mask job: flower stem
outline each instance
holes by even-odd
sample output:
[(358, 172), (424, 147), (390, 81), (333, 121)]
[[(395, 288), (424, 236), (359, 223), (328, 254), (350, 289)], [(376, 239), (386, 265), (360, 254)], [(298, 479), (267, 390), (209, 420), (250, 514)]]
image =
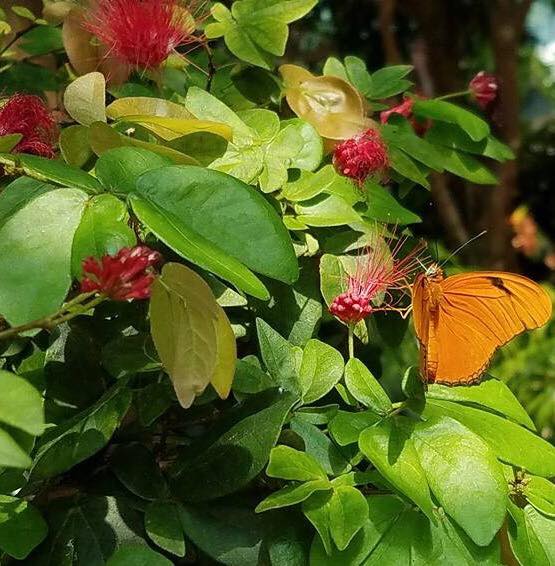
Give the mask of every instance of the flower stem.
[(458, 92), (445, 95), (436, 98), (435, 100), (445, 100), (469, 95), (472, 92), (469, 90), (463, 90), (465, 91), (460, 91)]
[(95, 293), (82, 293), (67, 303), (63, 305), (61, 309), (55, 313), (46, 317), (32, 321), (28, 323), (10, 328), (4, 331), (0, 332), (0, 340), (11, 338), (15, 337), (27, 331), (37, 329), (45, 329), (50, 330), (62, 323), (70, 320), (75, 317), (88, 311), (100, 304), (106, 299), (106, 295), (100, 295), (89, 301), (88, 300), (96, 294)]
[(355, 357), (354, 354), (354, 327), (351, 323), (348, 326), (348, 347), (349, 359), (353, 359)]

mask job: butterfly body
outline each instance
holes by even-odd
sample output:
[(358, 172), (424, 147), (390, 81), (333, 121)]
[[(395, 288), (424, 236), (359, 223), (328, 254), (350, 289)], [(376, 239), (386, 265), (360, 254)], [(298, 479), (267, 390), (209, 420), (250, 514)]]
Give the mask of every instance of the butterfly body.
[(421, 350), (421, 373), (426, 382), (453, 385), (470, 384), (479, 380), (497, 349), (522, 332), (542, 326), (551, 318), (552, 303), (549, 296), (539, 285), (524, 277), (506, 272), (477, 272), (445, 277), (441, 268), (435, 265), (416, 278), (412, 288), (412, 298), (414, 323)]

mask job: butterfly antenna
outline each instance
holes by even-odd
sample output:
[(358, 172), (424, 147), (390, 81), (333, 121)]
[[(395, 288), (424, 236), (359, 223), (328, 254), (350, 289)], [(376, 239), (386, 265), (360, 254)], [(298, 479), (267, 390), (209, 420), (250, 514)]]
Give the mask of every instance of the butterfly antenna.
[(440, 267), (442, 267), (453, 257), (468, 245), (474, 241), (481, 237), (487, 233), (487, 230), (485, 230), (474, 236), (467, 241), (461, 245), (446, 258), (440, 265)]

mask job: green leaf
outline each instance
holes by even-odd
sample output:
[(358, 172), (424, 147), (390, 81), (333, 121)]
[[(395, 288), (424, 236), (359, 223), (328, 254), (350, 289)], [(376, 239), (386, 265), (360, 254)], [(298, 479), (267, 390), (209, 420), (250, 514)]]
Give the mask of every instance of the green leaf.
[(452, 149), (439, 146), (435, 146), (437, 152), (441, 157), (445, 169), (450, 172), (460, 177), (468, 180), (476, 184), (489, 185), (494, 185), (498, 184), (498, 180), (490, 170), (478, 160), (468, 154), (462, 153)]
[(409, 422), (394, 417), (378, 423), (362, 432), (359, 438), (359, 448), (387, 481), (417, 504), (428, 517), (433, 518), (432, 511), (433, 507), (426, 475), (421, 465), (410, 434)]
[(356, 412), (357, 413), (343, 411), (339, 411), (330, 424), (330, 431), (335, 441), (341, 446), (346, 446), (351, 444), (358, 443), (360, 434), (365, 430), (379, 422), (381, 419), (374, 411)]
[(331, 490), (331, 483), (327, 480), (320, 479), (318, 480), (311, 480), (301, 484), (286, 487), (273, 493), (258, 504), (255, 510), (258, 513), (280, 508), (292, 506), (301, 503), (318, 491)]
[(348, 486), (340, 486), (333, 489), (333, 493), (329, 503), (330, 523), (330, 532), (333, 540), (339, 550), (345, 550), (353, 538), (366, 522), (368, 517), (368, 503), (360, 491), (354, 487)]
[(273, 389), (248, 397), (241, 406), (229, 411), (223, 420), (206, 438), (199, 441), (202, 447), (194, 447), (179, 458), (172, 472), (172, 491), (178, 496), (188, 501), (212, 500), (239, 490), (260, 473), (268, 460), (271, 449), (277, 440), (286, 417), (296, 400), (294, 395)]
[(181, 167), (173, 166), (142, 175), (137, 185), (138, 194), (166, 211), (170, 212), (184, 224), (254, 271), (287, 283), (293, 283), (298, 277), (298, 265), (289, 235), (279, 216), (267, 201), (253, 189), (240, 181), (222, 173), (197, 167)]
[(435, 122), (425, 135), (426, 139), (435, 145), (445, 146), (455, 150), (481, 155), (500, 161), (504, 161), (515, 158), (514, 154), (510, 147), (501, 142), (491, 135), (486, 138), (479, 141), (474, 141), (457, 125), (444, 122)]
[(340, 197), (333, 195), (329, 195), (322, 198), (317, 196), (315, 199), (295, 205), (295, 211), (297, 215), (297, 219), (308, 226), (321, 227), (328, 227), (362, 223), (362, 219), (349, 203)]
[(63, 50), (62, 30), (58, 27), (43, 25), (32, 28), (23, 35), (18, 46), (28, 54), (34, 57), (54, 52)]
[(24, 379), (12, 373), (6, 371), (0, 370), (0, 387), (2, 394), (0, 401), (0, 422), (24, 431), (32, 435), (37, 436), (42, 434), (45, 427), (43, 403), (42, 397), (38, 391)]
[(104, 194), (93, 197), (87, 202), (81, 221), (75, 233), (72, 251), (72, 274), (77, 278), (82, 277), (82, 263), (84, 259), (91, 256), (99, 258), (107, 254), (112, 256), (124, 247), (132, 247), (137, 243), (135, 234), (128, 224), (129, 216), (127, 209), (124, 203), (112, 195)]
[(35, 198), (13, 215), (0, 229), (0, 271), (3, 275), (0, 290), (0, 313), (12, 325), (22, 324), (51, 314), (57, 310), (64, 300), (70, 287), (71, 251), (73, 239), (88, 195), (76, 189), (58, 189), (43, 194)]
[(0, 429), (0, 466), (10, 468), (21, 468), (23, 469), (31, 467), (32, 461), (29, 457), (26, 451), (24, 451), (8, 433), (2, 429)]
[(528, 414), (505, 383), (494, 378), (483, 379), (479, 384), (467, 386), (452, 387), (436, 384), (429, 384), (426, 397), (430, 399), (449, 401), (466, 405), (483, 407), (508, 417), (512, 420), (535, 432), (535, 426)]
[(87, 126), (95, 122), (107, 122), (105, 106), (106, 81), (103, 74), (95, 71), (79, 77), (69, 84), (64, 94), (64, 107), (73, 119), (80, 124)]
[(300, 436), (304, 443), (306, 453), (314, 457), (320, 464), (327, 474), (334, 476), (345, 473), (350, 471), (351, 467), (349, 463), (329, 437), (316, 426), (306, 421), (299, 417), (299, 412), (291, 420), (291, 430)]
[(266, 368), (276, 384), (300, 396), (301, 392), (301, 385), (299, 382), (299, 373), (297, 349), (293, 346), (265, 322), (258, 317), (256, 321), (257, 332), (261, 356)]
[(116, 194), (126, 194), (136, 190), (136, 184), (138, 179), (142, 174), (155, 169), (172, 165), (172, 161), (167, 157), (142, 148), (134, 147), (118, 147), (104, 152), (99, 158), (95, 167), (95, 171), (98, 179), (107, 190)]
[(174, 214), (163, 209), (153, 202), (145, 199), (135, 194), (131, 194), (130, 198), (133, 210), (137, 216), (158, 238), (175, 251), (193, 263), (210, 271), (235, 285), (240, 289), (254, 296), (264, 300), (269, 299), (269, 293), (260, 280), (247, 268), (237, 260), (225, 253), (218, 247), (192, 230), (178, 219)]
[(147, 546), (139, 545), (122, 545), (108, 560), (105, 566), (171, 566), (172, 562), (160, 554), (154, 551)]
[(24, 6), (14, 5), (15, 6), (11, 6), (11, 10), (17, 15), (22, 18), (24, 18), (33, 22), (37, 19), (36, 18), (34, 14), (28, 8)]
[(303, 512), (307, 518), (316, 530), (327, 554), (331, 554), (332, 548), (332, 542), (330, 528), (330, 504), (334, 492), (328, 491), (326, 492), (317, 492), (303, 502), (302, 507)]
[(160, 371), (162, 367), (150, 335), (142, 334), (127, 336), (119, 336), (105, 344), (101, 353), (101, 361), (103, 366), (111, 376), (117, 379), (138, 373)]
[(118, 479), (130, 492), (137, 496), (147, 500), (152, 500), (161, 499), (167, 496), (167, 487), (158, 465), (152, 453), (144, 446), (138, 443), (134, 443), (118, 447), (115, 451), (111, 459), (111, 468)]
[(48, 526), (38, 511), (25, 500), (5, 495), (0, 495), (0, 549), (12, 557), (21, 560), (25, 559), (36, 546), (40, 544), (47, 534)]
[(84, 168), (91, 159), (94, 154), (90, 146), (89, 137), (89, 127), (78, 125), (72, 125), (61, 130), (59, 143), (61, 154), (67, 164), (73, 167)]
[(524, 493), (530, 504), (543, 514), (555, 518), (555, 485), (552, 481), (536, 476), (526, 477), (526, 484), (524, 489)]
[(150, 539), (158, 546), (164, 550), (180, 557), (185, 556), (186, 549), (183, 529), (180, 517), (181, 510), (179, 505), (173, 502), (157, 501), (153, 501), (147, 508), (145, 514), (145, 529)]
[(414, 161), (406, 154), (402, 151), (394, 147), (390, 147), (389, 154), (390, 164), (393, 170), (410, 180), (424, 187), (429, 189), (430, 185), (426, 177)]
[(4, 188), (0, 194), (0, 227), (16, 213), (25, 206), (39, 196), (57, 188), (57, 187), (26, 177), (20, 177)]
[(385, 187), (373, 182), (367, 181), (365, 185), (368, 207), (367, 211), (364, 214), (365, 217), (376, 221), (400, 225), (406, 225), (415, 223), (419, 223), (423, 220), (411, 211), (400, 204)]
[(61, 161), (44, 158), (38, 156), (26, 154), (18, 154), (15, 156), (0, 155), (0, 162), (19, 166), (25, 174), (40, 181), (52, 182), (65, 187), (69, 187), (81, 189), (90, 194), (97, 194), (103, 192), (102, 186), (95, 178), (82, 170), (66, 164)]
[(281, 445), (272, 449), (266, 473), (269, 476), (288, 480), (307, 481), (322, 479), (327, 479), (326, 473), (315, 458), (308, 454), (294, 449), (288, 446)]
[(324, 65), (323, 70), (323, 75), (334, 76), (340, 78), (344, 80), (349, 80), (345, 66), (340, 60), (335, 57), (328, 57)]
[(161, 276), (153, 283), (150, 307), (151, 333), (160, 358), (173, 383), (180, 404), (185, 408), (189, 408), (197, 396), (201, 395), (211, 382), (221, 398), (226, 398), (230, 391), (235, 369), (236, 353), (235, 338), (229, 322), (223, 310), (218, 304), (208, 284), (197, 274), (185, 266), (175, 263), (165, 264)]
[(124, 382), (121, 381), (110, 389), (92, 406), (64, 423), (49, 430), (42, 436), (34, 460), (31, 477), (35, 479), (44, 479), (52, 477), (70, 469), (77, 464), (85, 460), (100, 450), (106, 445), (126, 414), (131, 402), (131, 393), (126, 387)]
[(113, 120), (124, 119), (128, 116), (146, 115), (153, 116), (175, 118), (190, 118), (191, 114), (186, 109), (183, 105), (161, 98), (141, 96), (130, 96), (117, 99), (110, 104), (106, 109), (107, 116)]
[(284, 129), (290, 126), (294, 128), (303, 141), (302, 149), (290, 160), (288, 168), (294, 168), (306, 171), (315, 171), (321, 163), (324, 153), (324, 147), (322, 139), (314, 127), (307, 122), (298, 118), (281, 121), (281, 128)]
[(488, 136), (490, 132), (489, 124), (475, 114), (451, 103), (440, 100), (430, 100), (416, 99), (413, 106), (414, 112), (417, 117), (430, 119), (458, 125), (474, 141), (478, 141), (482, 140)]
[(360, 58), (352, 56), (347, 56), (345, 59), (345, 67), (347, 78), (364, 96), (368, 97), (372, 94), (373, 86), (373, 81), (371, 76), (367, 69), (365, 62)]
[(344, 365), (344, 361), (342, 355), (333, 347), (325, 343), (315, 339), (309, 340), (304, 349), (299, 375), (299, 379), (302, 390), (303, 404), (310, 404), (326, 395), (339, 381), (343, 375)]
[(362, 404), (375, 412), (379, 415), (387, 415), (392, 409), (392, 405), (388, 396), (380, 384), (364, 364), (359, 360), (355, 358), (351, 358), (347, 363), (345, 367), (345, 380), (349, 393)]
[(487, 444), (476, 435), (456, 421), (446, 417), (418, 423), (411, 438), (432, 491), (445, 511), (459, 524), (477, 545), (486, 546), (491, 542), (505, 520), (506, 509), (507, 485), (500, 465)]
[(0, 153), (7, 153), (11, 151), (15, 147), (16, 147), (23, 137), (22, 134), (9, 134), (0, 136)]
[(212, 15), (218, 23), (210, 24), (206, 27), (207, 37), (212, 39), (223, 36), (227, 46), (235, 56), (254, 65), (269, 69), (268, 58), (268, 53), (279, 56), (284, 54), (288, 36), (288, 24), (301, 18), (309, 12), (317, 4), (316, 0), (266, 0), (261, 3), (256, 0), (239, 0), (234, 2), (230, 12), (223, 4), (217, 3), (211, 8)]
[(508, 508), (509, 512), (508, 531), (510, 546), (521, 565), (552, 566), (555, 562), (555, 521), (543, 515), (530, 505), (521, 508), (511, 502)]
[(184, 530), (193, 543), (216, 562), (228, 566), (258, 566), (261, 553), (262, 541), (265, 535), (265, 530), (262, 521), (267, 518), (255, 514), (252, 509), (246, 506), (212, 503), (207, 505), (193, 507), (188, 505), (182, 509), (181, 516)]
[(339, 177), (335, 171), (332, 165), (326, 165), (315, 173), (307, 172), (301, 172), (299, 179), (295, 181), (288, 183), (283, 187), (282, 193), (282, 197), (292, 202), (309, 200), (323, 192), (334, 184)]
[(392, 97), (405, 91), (413, 84), (404, 78), (412, 71), (413, 67), (408, 65), (398, 65), (382, 68), (371, 75), (371, 90), (364, 94), (371, 99), (383, 99)]
[(450, 416), (483, 438), (495, 452), (500, 460), (522, 468), (533, 474), (545, 477), (555, 476), (555, 448), (544, 440), (526, 429), (510, 421), (491, 413), (471, 407), (445, 401), (428, 400), (423, 414), (427, 417), (442, 415)]

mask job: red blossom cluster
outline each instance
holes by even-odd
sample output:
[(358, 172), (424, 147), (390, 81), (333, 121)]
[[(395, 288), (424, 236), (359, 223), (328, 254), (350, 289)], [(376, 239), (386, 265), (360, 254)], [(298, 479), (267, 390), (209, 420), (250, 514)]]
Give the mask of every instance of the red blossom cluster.
[(154, 69), (159, 67), (178, 46), (197, 43), (201, 40), (194, 35), (194, 22), (191, 12), (180, 5), (179, 0), (96, 0), (85, 19), (85, 29), (94, 35), (107, 47), (109, 54), (134, 67), (145, 69)]
[(338, 173), (354, 180), (361, 186), (370, 175), (383, 172), (389, 165), (388, 150), (378, 131), (373, 129), (368, 130), (352, 138), (346, 140), (339, 144), (335, 149), (333, 157), (333, 164)]
[(347, 290), (336, 297), (329, 307), (329, 312), (346, 324), (353, 325), (366, 318), (375, 310), (371, 303), (381, 294), (386, 294), (386, 304), (377, 310), (384, 310), (393, 309), (393, 305), (387, 303), (387, 298), (390, 290), (399, 289), (407, 285), (407, 280), (422, 264), (417, 260), (423, 246), (416, 246), (412, 251), (402, 258), (400, 256), (406, 243), (406, 238), (399, 238), (393, 246), (391, 240), (384, 240), (381, 236), (376, 238), (368, 245), (363, 254), (356, 259), (356, 267), (354, 275), (346, 275), (346, 282)]
[(81, 293), (95, 292), (101, 293), (114, 300), (123, 301), (134, 299), (145, 299), (150, 297), (150, 288), (155, 276), (152, 267), (161, 262), (161, 255), (145, 246), (138, 246), (131, 248), (124, 248), (114, 255), (105, 255), (99, 260), (93, 256), (83, 260), (83, 267), (84, 277), (81, 282)]
[(51, 112), (37, 95), (15, 94), (0, 106), (0, 136), (15, 134), (21, 134), (22, 138), (12, 151), (16, 153), (26, 153), (33, 154), (52, 159), (55, 155), (55, 145), (58, 139), (59, 131), (55, 120)]

